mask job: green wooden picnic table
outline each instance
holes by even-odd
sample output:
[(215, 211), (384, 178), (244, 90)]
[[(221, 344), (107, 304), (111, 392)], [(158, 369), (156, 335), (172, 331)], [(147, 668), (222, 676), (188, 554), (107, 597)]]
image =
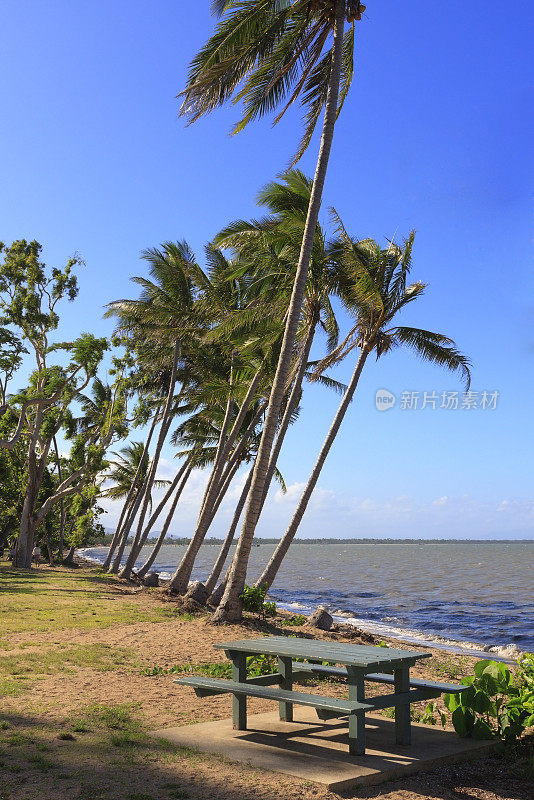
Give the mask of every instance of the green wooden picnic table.
[[(235, 729), (247, 730), (246, 697), (250, 696), (279, 701), (280, 720), (293, 721), (293, 705), (313, 706), (321, 719), (348, 716), (349, 753), (361, 755), (365, 753), (365, 712), (391, 707), (395, 708), (395, 734), (397, 744), (409, 745), (411, 741), (410, 703), (437, 697), (443, 692), (456, 692), (468, 687), (410, 679), (410, 669), (421, 659), (431, 657), (430, 653), (400, 649), (282, 636), (275, 636), (221, 643), (214, 646), (223, 650), (233, 664), (231, 681), (194, 676), (177, 679), (176, 683), (193, 686), (200, 697), (230, 692), (233, 696), (233, 724)], [(296, 679), (326, 676), (347, 680), (348, 699), (333, 698), (293, 690), (293, 683)], [(247, 678), (247, 656), (270, 655), (278, 658), (278, 673)], [(393, 684), (393, 693), (366, 698), (365, 681)]]

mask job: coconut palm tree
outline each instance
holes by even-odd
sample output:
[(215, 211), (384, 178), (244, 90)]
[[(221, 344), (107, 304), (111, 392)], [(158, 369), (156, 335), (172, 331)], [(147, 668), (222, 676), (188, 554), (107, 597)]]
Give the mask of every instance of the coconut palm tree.
[(312, 472), (288, 527), (256, 584), (267, 589), (272, 585), (284, 557), (297, 531), (328, 454), (333, 444), (356, 389), (367, 358), (373, 351), (378, 359), (398, 346), (408, 347), (423, 360), (460, 373), (468, 388), (470, 380), (469, 360), (457, 350), (452, 340), (445, 336), (422, 329), (396, 325), (395, 319), (403, 309), (423, 294), (426, 285), (419, 282), (406, 286), (411, 263), (414, 232), (405, 240), (403, 248), (391, 243), (385, 250), (372, 240), (354, 241), (349, 237), (338, 218), (340, 237), (337, 248), (343, 256), (348, 278), (353, 283), (353, 301), (348, 309), (355, 318), (355, 323), (342, 343), (319, 365), (320, 370), (340, 361), (353, 351), (359, 352), (352, 377), (328, 432)]
[[(261, 283), (262, 290), (279, 296), (284, 293), (290, 296), (293, 277), (296, 271), (313, 181), (298, 170), (290, 170), (283, 177), (283, 182), (275, 181), (268, 184), (258, 193), (257, 203), (267, 209), (269, 216), (251, 222), (239, 220), (230, 224), (215, 237), (214, 243), (221, 248), (232, 248), (240, 257), (240, 263), (248, 264), (250, 271)], [(284, 439), (300, 398), (311, 349), (317, 329), (322, 328), (326, 334), (328, 351), (337, 345), (339, 328), (329, 296), (340, 291), (337, 263), (326, 243), (324, 232), (321, 225), (317, 224), (297, 339), (299, 347), (299, 367), (276, 436), (268, 466), (260, 512), (267, 496)], [(341, 391), (346, 387), (321, 376), (321, 380), (331, 388)]]
[[(117, 453), (113, 453), (116, 459), (109, 462), (110, 468), (106, 479), (114, 484), (101, 492), (102, 496), (117, 500), (125, 500), (121, 512), (114, 540), (116, 547), (118, 539), (117, 531), (120, 535), (124, 518), (142, 492), (148, 469), (149, 464), (144, 443), (140, 441), (133, 441), (126, 445)], [(115, 548), (111, 543), (103, 568), (108, 570)], [(155, 480), (152, 489), (165, 487), (170, 482), (166, 480)], [(120, 553), (119, 564), (124, 550), (124, 546)], [(150, 496), (150, 506), (152, 502), (152, 496)]]
[(137, 277), (132, 280), (142, 286), (141, 297), (137, 300), (119, 300), (109, 305), (107, 315), (115, 315), (119, 318), (118, 332), (160, 347), (169, 352), (171, 365), (156, 445), (145, 482), (144, 493), (142, 498), (136, 532), (130, 553), (119, 576), (128, 578), (144, 541), (144, 523), (149, 506), (152, 488), (162, 450), (172, 419), (171, 413), (184, 340), (190, 336), (190, 324), (193, 317), (191, 312), (195, 301), (195, 291), (187, 270), (194, 257), (186, 242), (176, 243), (166, 242), (159, 248), (151, 248), (144, 251), (141, 256), (150, 264), (150, 278)]
[[(272, 386), (262, 439), (255, 466), (241, 534), (235, 560), (235, 571), (242, 572), (242, 562), (247, 561), (262, 504), (271, 451), (290, 370), (304, 296), (308, 271), (336, 120), (349, 89), (353, 71), (354, 21), (361, 19), (362, 4), (350, 0), (215, 0), (213, 9), (222, 19), (211, 38), (193, 60), (187, 86), (183, 93), (182, 113), (193, 121), (223, 104), (233, 95), (244, 104), (244, 115), (233, 131), (241, 131), (251, 120), (270, 112), (287, 100), (276, 121), (282, 117), (286, 109), (300, 97), (307, 110), (305, 133), (293, 163), (300, 157), (308, 145), (321, 113), (324, 108), (323, 126), (316, 170), (277, 370)], [(232, 573), (218, 612), (219, 620), (238, 619), (241, 615), (239, 580)], [(345, 35), (345, 18), (351, 26)]]
[(207, 271), (202, 270), (197, 263), (194, 267), (194, 278), (199, 288), (199, 307), (208, 322), (208, 329), (203, 339), (201, 351), (196, 353), (195, 370), (206, 373), (189, 394), (191, 409), (200, 406), (201, 410), (186, 423), (186, 428), (192, 425), (207, 424), (212, 442), (215, 448), (209, 478), (200, 507), (196, 528), (188, 547), (169, 584), (171, 592), (182, 594), (186, 591), (197, 553), (205, 537), (231, 477), (238, 468), (247, 439), (252, 434), (267, 405), (266, 400), (273, 372), (273, 363), (282, 330), (280, 322), (284, 309), (280, 296), (266, 300), (258, 290), (247, 270), (248, 264), (230, 263), (218, 248), (208, 247), (206, 251)]

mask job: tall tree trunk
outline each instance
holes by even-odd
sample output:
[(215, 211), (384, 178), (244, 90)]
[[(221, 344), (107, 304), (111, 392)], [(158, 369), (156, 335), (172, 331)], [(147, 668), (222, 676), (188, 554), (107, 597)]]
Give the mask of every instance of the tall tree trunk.
[(70, 548), (66, 558), (63, 561), (63, 563), (68, 565), (73, 563), (73, 557), (76, 549), (74, 545), (73, 544)]
[(226, 479), (211, 509), (210, 515), (205, 517), (202, 537), (195, 534), (190, 541), (177, 570), (173, 576), (169, 585), (169, 590), (174, 593), (184, 594), (187, 590), (188, 584), (193, 570), (196, 557), (201, 546), (206, 536), (221, 503), (239, 466), (237, 461), (227, 475)]
[(120, 541), (118, 546), (111, 566), (107, 572), (117, 574), (120, 568), (124, 551), (127, 544), (131, 527), (134, 521), (142, 501), (144, 494), (144, 490), (148, 476), (146, 476), (143, 485), (139, 487), (133, 504), (127, 515), (122, 531)]
[(123, 505), (117, 525), (104, 562), (103, 563), (102, 568), (105, 572), (109, 569), (114, 552), (121, 537), (122, 528), (126, 517), (130, 509), (129, 502), (129, 497)]
[(314, 338), (316, 321), (314, 319), (303, 350), (299, 367), (282, 419), (270, 457), (264, 488), (263, 498), (260, 507), (258, 517), (261, 512), (265, 503), (272, 480), (274, 476), (280, 452), (293, 414), (298, 405), (300, 393), (306, 370), (310, 353)]
[(268, 591), (274, 580), (282, 562), (297, 531), (321, 472), (322, 468), (338, 432), (356, 388), (368, 354), (368, 350), (364, 348), (360, 354), (352, 377), (328, 432), (316, 462), (289, 526), (279, 542), (272, 556), (260, 577), (256, 581), (256, 586), (265, 587)]
[(34, 510), (36, 505), (39, 488), (35, 469), (28, 469), (28, 481), (25, 494), (21, 518), (19, 533), (16, 541), (14, 558), (12, 563), (13, 567), (27, 569), (31, 568), (33, 550), (36, 527)]
[(118, 575), (122, 578), (129, 578), (132, 569), (140, 549), (144, 541), (143, 534), (143, 527), (145, 518), (150, 502), (151, 494), (162, 449), (171, 421), (171, 408), (173, 399), (180, 352), (180, 341), (176, 339), (173, 356), (173, 361), (168, 392), (162, 418), (159, 435), (151, 465), (149, 469), (149, 474), (138, 522), (137, 529), (130, 553), (123, 568)]
[(206, 505), (209, 499), (213, 484), (220, 468), (224, 463), (222, 460), (222, 454), (227, 438), (228, 428), (230, 423), (231, 413), (234, 403), (232, 391), (233, 375), (233, 366), (234, 356), (232, 355), (230, 374), (230, 389), (227, 401), (226, 408), (211, 472), (205, 490), (199, 512), (199, 516), (197, 522), (197, 528), (205, 511)]
[[(261, 377), (262, 367), (260, 367), (256, 373), (248, 389), (229, 436), (219, 452), (219, 463), (214, 466), (208, 487), (199, 516), (196, 529), (186, 551), (169, 584), (170, 591), (177, 594), (182, 594), (186, 592), (196, 556), (204, 540), (220, 502), (216, 503), (224, 486), (228, 487), (224, 474), (224, 468), (249, 408)], [(246, 432), (252, 430), (250, 425)], [(229, 463), (229, 469), (233, 469)]]
[[(178, 485), (189, 465), (189, 460), (186, 460), (179, 469), (171, 483), (168, 487), (163, 497), (152, 514), (143, 532), (143, 541), (145, 541), (168, 501)], [(139, 554), (140, 549), (139, 547), (137, 555)]]
[(138, 577), (143, 578), (152, 566), (163, 544), (173, 519), (178, 502), (194, 466), (190, 463), (183, 477), (180, 485), (177, 489), (167, 516), (162, 529), (157, 539), (150, 556), (137, 572)]
[[(182, 477), (188, 466), (189, 461), (185, 461), (178, 471), (176, 475), (155, 510), (152, 514), (149, 521), (142, 534), (142, 536), (137, 545), (133, 544), (128, 559), (132, 564), (132, 569), (147, 539), (149, 534), (162, 511), (171, 496), (178, 485)], [(124, 577), (121, 572), (120, 577)]]
[[(156, 408), (151, 424), (147, 438), (145, 442), (142, 455), (140, 460), (131, 486), (126, 497), (120, 517), (107, 555), (102, 568), (107, 571), (110, 567), (115, 550), (121, 540), (122, 532), (122, 526), (127, 524), (130, 517), (130, 512), (138, 495), (138, 482), (145, 463), (148, 461), (150, 444), (155, 429), (159, 414), (159, 409)], [(133, 518), (130, 522), (130, 528), (133, 521)]]
[(231, 546), (250, 488), (252, 480), (252, 469), (251, 469), (244, 486), (234, 513), (230, 527), (224, 541), (217, 559), (207, 580), (205, 583), (205, 587), (209, 595), (212, 593), (218, 580)]
[(242, 613), (242, 603), (240, 598), (245, 582), (249, 556), (263, 498), (266, 477), (274, 438), (278, 424), (279, 413), (288, 375), (302, 307), (314, 240), (336, 120), (339, 94), (345, 15), (345, 0), (336, 0), (332, 60), (320, 148), (309, 205), (297, 271), (295, 278), (278, 365), (271, 392), (267, 415), (256, 462), (242, 529), (225, 592), (214, 617), (216, 622), (240, 620)]
[[(59, 539), (58, 556), (61, 562), (63, 558), (63, 547), (64, 535), (65, 515), (64, 500), (63, 497), (60, 501), (60, 516)], [(58, 468), (58, 479), (60, 485), (63, 482), (61, 465), (59, 453), (56, 436), (54, 436), (53, 441), (56, 457)]]

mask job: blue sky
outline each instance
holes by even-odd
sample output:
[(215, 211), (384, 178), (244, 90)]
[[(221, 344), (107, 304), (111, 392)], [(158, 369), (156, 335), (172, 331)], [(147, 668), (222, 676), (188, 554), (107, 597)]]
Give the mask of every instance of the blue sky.
[[(302, 527), (302, 535), (531, 537), (534, 526), (534, 495), (532, 490), (534, 318), (532, 258), (532, 152), (527, 139), (532, 128), (532, 11), (527, 4), (475, 0), (442, 4), (413, 0), (402, 3), (370, 1), (364, 20), (357, 27), (356, 77), (337, 127), (321, 220), (328, 222), (327, 206), (335, 205), (353, 235), (380, 239), (417, 230), (412, 276), (430, 284), (426, 295), (404, 321), (451, 335), (473, 362), (473, 391), (499, 391), (497, 409), (445, 410), (395, 408), (380, 414), (375, 407), (375, 390), (426, 392), (461, 389), (456, 378), (416, 361), (409, 353), (397, 352), (369, 366), (320, 481), (319, 490)], [(234, 138), (227, 135), (239, 112), (228, 107), (186, 129), (174, 97), (183, 86), (190, 58), (213, 29), (207, 0), (192, 5), (168, 0), (78, 0), (4, 0), (1, 7), (0, 92), (0, 142), (3, 158), (0, 197), (0, 239), (35, 238), (43, 243), (48, 264), (62, 263), (75, 251), (86, 260), (79, 301), (65, 310), (62, 339), (84, 329), (110, 334), (112, 325), (101, 317), (105, 302), (136, 293), (128, 278), (145, 270), (138, 253), (165, 240), (186, 238), (197, 252), (228, 220), (255, 215), (256, 191), (284, 169), (300, 134), (298, 109), (274, 129), (266, 119)], [(339, 400), (315, 386), (307, 391), (301, 419), (289, 436), (280, 466), (291, 489), (287, 498), (273, 495), (260, 531), (275, 536), (286, 524)], [(197, 475), (175, 527), (178, 534), (189, 532), (204, 477)], [(318, 145), (315, 140), (299, 167), (312, 174)], [(230, 503), (212, 531), (222, 534)], [(335, 375), (347, 380), (352, 365), (346, 363)], [(167, 449), (163, 471), (171, 469), (172, 452)], [(117, 512), (110, 506), (109, 524)]]

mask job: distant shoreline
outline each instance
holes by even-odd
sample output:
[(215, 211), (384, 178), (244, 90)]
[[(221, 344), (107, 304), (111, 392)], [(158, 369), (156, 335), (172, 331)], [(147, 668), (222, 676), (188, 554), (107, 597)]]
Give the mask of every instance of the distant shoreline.
[[(370, 537), (364, 538), (295, 538), (292, 545), (307, 545), (314, 544), (318, 545), (331, 544), (337, 545), (356, 544), (408, 544), (412, 543), (427, 544), (447, 544), (452, 543), (463, 544), (497, 544), (534, 543), (534, 536), (529, 538), (496, 539), (435, 538), (431, 539), (417, 538), (374, 538)], [(164, 540), (165, 546), (181, 546), (188, 545), (191, 537), (174, 537)], [(264, 538), (258, 537), (254, 539), (254, 544), (261, 545), (277, 545), (281, 537)], [(222, 546), (224, 539), (213, 538), (205, 539), (203, 545)], [(106, 540), (90, 546), (92, 547), (107, 547), (110, 542)], [(157, 531), (153, 537), (149, 537), (146, 544), (154, 543), (157, 537)], [(235, 541), (231, 546), (235, 546)]]

